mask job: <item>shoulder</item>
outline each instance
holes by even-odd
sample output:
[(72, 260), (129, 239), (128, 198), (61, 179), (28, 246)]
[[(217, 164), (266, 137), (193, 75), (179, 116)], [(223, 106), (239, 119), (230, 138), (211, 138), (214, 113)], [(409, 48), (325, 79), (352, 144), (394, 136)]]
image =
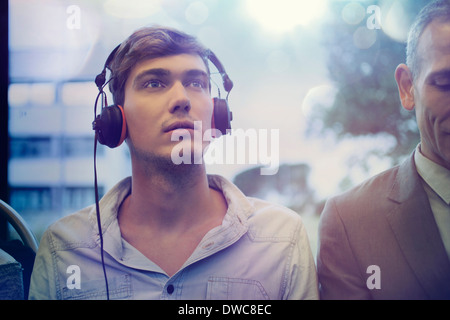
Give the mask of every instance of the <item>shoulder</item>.
[(249, 229), (250, 233), (256, 238), (266, 238), (290, 241), (295, 241), (304, 230), (303, 222), (300, 215), (292, 210), (284, 206), (259, 199), (249, 197), (248, 200), (252, 205), (253, 209), (251, 213), (248, 217)]
[(96, 233), (91, 217), (95, 209), (95, 205), (92, 205), (62, 218), (51, 224), (45, 232), (43, 236), (49, 243), (55, 251), (71, 249), (79, 247), (95, 247), (96, 245), (93, 235)]
[(291, 223), (300, 223), (301, 219), (300, 215), (294, 211), (284, 206), (264, 200), (256, 198), (248, 197), (248, 201), (252, 204), (253, 210), (252, 214), (249, 217), (249, 221), (253, 220), (260, 223), (266, 224), (274, 223), (280, 226)]
[[(99, 238), (97, 219), (96, 205), (93, 204), (58, 220), (49, 226), (44, 235), (50, 243), (57, 250), (64, 250), (83, 247), (91, 248), (96, 246)], [(107, 230), (110, 224), (116, 219), (117, 209), (120, 204), (129, 192), (130, 188), (130, 178), (126, 178), (119, 182), (105, 194), (99, 203), (101, 218), (101, 227), (103, 234)]]
[(383, 201), (387, 199), (397, 178), (399, 166), (395, 166), (376, 175), (368, 179), (356, 186), (338, 195), (331, 197), (327, 202), (328, 206), (332, 205), (336, 207), (349, 209), (352, 208), (357, 208), (366, 207), (366, 209), (371, 207), (380, 205)]
[(403, 164), (386, 170), (366, 180), (360, 184), (343, 193), (330, 198), (326, 202), (320, 217), (319, 230), (319, 234), (323, 237), (324, 234), (335, 235), (340, 232), (343, 233), (349, 233), (354, 232), (358, 234), (362, 233), (366, 233), (370, 230), (382, 230), (386, 225), (386, 213), (392, 211), (396, 203), (394, 195), (398, 192), (399, 186), (406, 177), (401, 173), (407, 167)]
[(256, 198), (245, 196), (239, 189), (239, 188), (225, 178), (217, 175), (209, 176), (210, 185), (222, 191), (228, 204), (229, 211), (239, 216), (244, 220), (248, 226), (250, 235), (255, 239), (267, 239), (287, 241), (291, 241), (297, 238), (303, 227), (302, 219), (299, 214), (288, 208), (281, 205)]

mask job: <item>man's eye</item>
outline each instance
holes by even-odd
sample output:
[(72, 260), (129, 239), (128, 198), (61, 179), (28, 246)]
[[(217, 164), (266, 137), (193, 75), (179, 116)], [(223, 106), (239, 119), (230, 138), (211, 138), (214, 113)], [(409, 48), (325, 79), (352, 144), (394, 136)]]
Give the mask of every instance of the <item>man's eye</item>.
[(435, 86), (438, 90), (443, 91), (450, 91), (450, 83), (448, 84), (435, 84)]
[(146, 88), (159, 88), (163, 87), (163, 84), (158, 80), (148, 80), (150, 81), (146, 81), (143, 86)]
[(450, 78), (446, 77), (442, 78), (437, 78), (433, 80), (433, 85), (436, 87), (440, 90), (446, 91), (450, 90)]
[(196, 88), (206, 88), (206, 85), (204, 81), (196, 79), (192, 80), (191, 79), (188, 83), (188, 87), (189, 86)]

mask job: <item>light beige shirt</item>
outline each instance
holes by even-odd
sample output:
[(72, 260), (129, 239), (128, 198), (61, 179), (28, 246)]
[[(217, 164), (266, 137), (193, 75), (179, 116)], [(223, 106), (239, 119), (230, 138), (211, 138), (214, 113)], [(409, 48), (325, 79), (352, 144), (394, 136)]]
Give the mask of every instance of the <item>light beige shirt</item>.
[(447, 254), (450, 260), (450, 170), (447, 169), (426, 158), (420, 151), (420, 145), (416, 148), (415, 157), (415, 163), (419, 174), (422, 178), (424, 183), (423, 184), (429, 200), (434, 217), (439, 229), (442, 240), (446, 249)]
[[(104, 243), (104, 258), (108, 284), (108, 292), (111, 299), (211, 300), (314, 299), (318, 299), (318, 288), (316, 270), (305, 226), (300, 216), (292, 210), (254, 198), (246, 197), (233, 183), (218, 175), (208, 175), (210, 187), (222, 192), (227, 202), (228, 209), (221, 225), (214, 228), (205, 235), (198, 246), (178, 272), (171, 276), (122, 238), (117, 218), (118, 209), (123, 201), (131, 192), (131, 177), (126, 178), (106, 193), (99, 203)], [(95, 204), (61, 219), (50, 226), (42, 237), (32, 273), (29, 299), (106, 299), (106, 285), (102, 269)]]

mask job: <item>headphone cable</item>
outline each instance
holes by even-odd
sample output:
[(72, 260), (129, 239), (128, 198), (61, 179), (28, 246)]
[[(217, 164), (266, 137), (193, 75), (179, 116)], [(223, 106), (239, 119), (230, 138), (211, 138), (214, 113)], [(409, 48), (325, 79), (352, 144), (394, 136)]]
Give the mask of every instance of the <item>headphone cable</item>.
[(97, 145), (98, 138), (97, 136), (97, 132), (95, 133), (94, 144), (94, 184), (95, 194), (96, 212), (98, 228), (100, 240), (101, 260), (103, 271), (105, 282), (107, 300), (109, 300), (109, 289), (108, 282), (104, 260), (103, 236), (102, 232), (100, 215), (99, 200), (98, 190), (97, 173), (96, 163)]

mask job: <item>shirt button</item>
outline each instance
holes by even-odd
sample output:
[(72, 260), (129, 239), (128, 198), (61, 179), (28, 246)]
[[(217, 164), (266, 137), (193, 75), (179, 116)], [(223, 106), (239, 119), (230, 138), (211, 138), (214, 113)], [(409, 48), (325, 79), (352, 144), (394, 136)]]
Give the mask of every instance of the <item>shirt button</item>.
[(167, 285), (167, 289), (166, 289), (168, 293), (169, 294), (171, 295), (174, 291), (174, 287), (171, 283), (168, 287)]

